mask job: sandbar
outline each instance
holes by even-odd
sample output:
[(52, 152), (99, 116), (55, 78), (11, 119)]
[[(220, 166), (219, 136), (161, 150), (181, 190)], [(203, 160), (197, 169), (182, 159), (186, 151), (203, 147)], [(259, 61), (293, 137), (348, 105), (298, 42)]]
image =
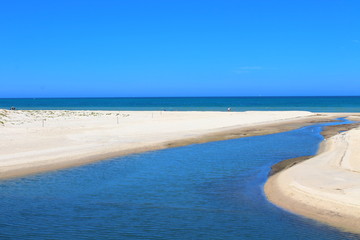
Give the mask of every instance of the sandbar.
[(347, 114), (322, 114), (303, 111), (269, 111), (259, 112), (255, 111), (241, 112), (190, 112), (156, 111), (96, 111), (34, 110), (18, 110), (14, 111), (0, 110), (0, 179), (19, 177), (31, 174), (77, 166), (97, 161), (135, 153), (199, 143), (287, 131), (317, 122), (329, 121), (337, 117), (349, 116)]
[[(270, 177), (266, 183), (264, 188), (267, 198), (273, 203), (288, 211), (322, 222), (345, 231), (360, 234), (360, 128), (354, 124), (353, 129), (335, 134), (331, 133), (322, 143), (320, 148), (318, 154), (310, 158), (295, 165), (278, 172)], [(360, 120), (359, 118), (353, 117), (354, 120)]]

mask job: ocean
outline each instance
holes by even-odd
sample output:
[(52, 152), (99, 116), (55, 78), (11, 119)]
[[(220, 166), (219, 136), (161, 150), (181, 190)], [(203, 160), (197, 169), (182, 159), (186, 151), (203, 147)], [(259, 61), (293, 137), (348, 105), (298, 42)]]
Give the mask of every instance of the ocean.
[(249, 239), (283, 240), (296, 239), (319, 240), (359, 239), (358, 235), (343, 232), (322, 224), (287, 212), (278, 208), (266, 200), (262, 189), (272, 165), (285, 159), (314, 154), (323, 138), (320, 133), (323, 126), (335, 123), (313, 125), (287, 132), (275, 134), (199, 144), (120, 157), (84, 166), (15, 179), (0, 181), (0, 239), (20, 239), (24, 240), (55, 239), (116, 239), (133, 240), (138, 239), (177, 240), (191, 239), (202, 240), (230, 240)]
[(34, 98), (30, 99), (14, 98), (0, 98), (0, 109), (8, 109), (12, 107), (24, 110), (65, 110), (130, 110), (137, 111), (146, 110), (187, 111), (226, 111), (229, 107), (233, 111), (301, 111), (324, 112), (360, 112), (360, 97), (169, 97), (167, 98)]

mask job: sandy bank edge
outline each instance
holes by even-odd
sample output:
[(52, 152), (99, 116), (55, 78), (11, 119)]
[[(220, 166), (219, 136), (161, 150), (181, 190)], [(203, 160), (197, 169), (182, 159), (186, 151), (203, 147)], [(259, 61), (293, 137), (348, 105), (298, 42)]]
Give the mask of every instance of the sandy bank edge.
[[(269, 174), (269, 178), (270, 177), (278, 173), (304, 161), (310, 159), (323, 152), (325, 148), (325, 146), (324, 141), (320, 146), (316, 154), (314, 155), (304, 156), (288, 159), (286, 159), (271, 166), (271, 170)], [(340, 133), (338, 132), (344, 132), (360, 126), (360, 123), (353, 123), (351, 124), (347, 124), (335, 125), (327, 126), (322, 130), (321, 134), (323, 135), (324, 139), (327, 139), (338, 134)]]
[(20, 167), (1, 172), (0, 179), (6, 179), (19, 177), (50, 171), (62, 169), (79, 166), (107, 159), (138, 153), (169, 148), (201, 143), (246, 137), (264, 135), (288, 131), (305, 126), (320, 122), (333, 121), (334, 118), (341, 117), (346, 117), (352, 115), (352, 113), (320, 113), (313, 116), (303, 117), (287, 120), (280, 120), (274, 123), (257, 124), (252, 126), (235, 126), (233, 127), (215, 130), (206, 134), (195, 137), (187, 138), (183, 138), (171, 141), (165, 141), (154, 144), (144, 144), (144, 145), (119, 151), (110, 150), (107, 152), (101, 152), (88, 157), (73, 157), (70, 159), (60, 159), (51, 163), (47, 162), (40, 162), (24, 165)]
[[(324, 201), (324, 208), (319, 208), (311, 205), (311, 201), (315, 199), (299, 200), (294, 198), (292, 194), (289, 195), (284, 192), (279, 181), (279, 176), (288, 169), (292, 167), (293, 165), (288, 168), (287, 167), (270, 176), (264, 186), (264, 191), (267, 198), (270, 202), (283, 209), (290, 212), (334, 227), (342, 231), (360, 234), (360, 217), (357, 217), (344, 213), (343, 208), (347, 208), (339, 203), (328, 201)], [(333, 128), (326, 129), (327, 133), (323, 134), (326, 140), (340, 131), (347, 131), (360, 126), (358, 124), (354, 124), (347, 128), (342, 128), (343, 125), (334, 126)], [(328, 142), (323, 141), (320, 146), (316, 156), (326, 151)], [(310, 159), (312, 157), (306, 157), (302, 160)], [(318, 200), (317, 204), (321, 204), (321, 200)], [(358, 117), (352, 120), (359, 120)]]

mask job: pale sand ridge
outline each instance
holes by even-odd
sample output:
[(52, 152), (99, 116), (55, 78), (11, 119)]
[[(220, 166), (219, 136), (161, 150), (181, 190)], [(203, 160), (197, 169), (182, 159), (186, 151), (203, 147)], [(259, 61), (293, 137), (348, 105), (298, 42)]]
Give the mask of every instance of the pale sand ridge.
[(345, 230), (356, 233), (360, 233), (360, 127), (346, 132), (341, 133), (330, 138), (324, 142), (320, 153), (316, 156), (308, 160), (298, 164), (271, 177), (265, 185), (265, 191), (269, 200), (278, 205), (292, 212), (306, 216)]

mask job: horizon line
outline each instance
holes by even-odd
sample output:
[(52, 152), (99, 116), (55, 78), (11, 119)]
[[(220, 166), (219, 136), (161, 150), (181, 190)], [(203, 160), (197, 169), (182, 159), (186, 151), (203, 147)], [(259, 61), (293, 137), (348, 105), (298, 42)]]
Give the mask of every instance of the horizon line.
[(294, 95), (290, 96), (280, 95), (278, 96), (274, 95), (270, 95), (268, 96), (138, 96), (116, 97), (104, 97), (100, 96), (96, 97), (74, 97), (76, 96), (68, 97), (0, 97), (0, 99), (90, 99), (96, 99), (107, 98), (111, 99), (122, 98), (274, 98), (279, 97), (277, 98), (306, 97), (310, 97), (308, 98), (315, 97), (360, 97), (360, 95), (313, 95), (309, 96), (303, 95)]

